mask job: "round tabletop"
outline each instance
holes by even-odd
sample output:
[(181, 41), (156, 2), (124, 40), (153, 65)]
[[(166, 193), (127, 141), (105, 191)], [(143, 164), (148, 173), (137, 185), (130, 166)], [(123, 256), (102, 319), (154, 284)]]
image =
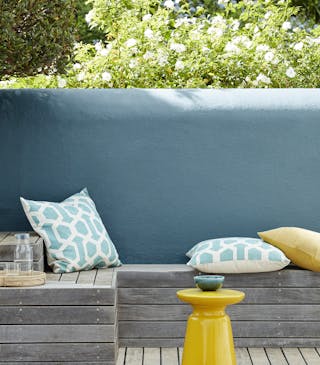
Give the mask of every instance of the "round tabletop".
[(190, 289), (185, 289), (177, 291), (177, 295), (179, 299), (190, 304), (206, 305), (210, 304), (215, 305), (224, 305), (224, 306), (228, 305), (235, 304), (242, 301), (245, 297), (245, 293), (239, 291), (227, 289), (219, 289), (215, 291), (203, 291), (197, 288)]

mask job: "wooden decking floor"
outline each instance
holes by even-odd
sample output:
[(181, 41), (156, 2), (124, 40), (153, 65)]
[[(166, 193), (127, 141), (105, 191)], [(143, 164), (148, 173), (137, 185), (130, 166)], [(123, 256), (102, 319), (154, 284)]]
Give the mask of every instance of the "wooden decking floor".
[[(237, 360), (237, 365), (320, 365), (320, 348), (236, 348)], [(120, 348), (117, 365), (181, 365), (182, 352), (182, 348)]]

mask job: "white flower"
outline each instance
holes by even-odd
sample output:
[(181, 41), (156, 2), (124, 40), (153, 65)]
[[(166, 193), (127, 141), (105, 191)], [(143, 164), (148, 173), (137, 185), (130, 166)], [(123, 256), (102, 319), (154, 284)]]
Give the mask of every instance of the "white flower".
[(105, 48), (104, 48), (98, 53), (102, 56), (107, 56), (109, 54), (109, 50)]
[(152, 16), (151, 14), (147, 14), (143, 16), (142, 20), (145, 21), (150, 20)]
[(60, 88), (64, 88), (67, 84), (67, 82), (63, 77), (62, 79), (59, 75), (57, 78), (58, 83), (58, 87)]
[(144, 36), (149, 39), (152, 39), (153, 37), (153, 31), (149, 28), (147, 28), (144, 32)]
[(225, 27), (227, 22), (226, 23), (226, 19), (220, 15), (218, 15), (214, 16), (211, 20), (211, 24), (215, 26)]
[(267, 45), (265, 44), (261, 44), (256, 47), (256, 51), (261, 52), (261, 51), (264, 52), (268, 51), (270, 47)]
[(221, 5), (226, 6), (229, 2), (229, 0), (218, 0), (218, 4)]
[(85, 78), (85, 72), (80, 72), (76, 77), (77, 80), (79, 81), (83, 81)]
[(265, 19), (269, 19), (272, 14), (272, 13), (273, 12), (269, 11), (265, 13), (264, 17)]
[(290, 78), (294, 78), (296, 75), (296, 74), (295, 70), (291, 67), (289, 67), (286, 71), (286, 76)]
[(160, 66), (165, 66), (168, 62), (168, 57), (166, 55), (162, 54), (160, 54), (158, 58), (158, 62)]
[(168, 8), (169, 9), (173, 9), (174, 7), (174, 2), (171, 0), (166, 0), (164, 3), (164, 7)]
[(200, 38), (200, 34), (198, 30), (194, 30), (189, 33), (190, 39), (195, 40), (200, 40), (201, 36)]
[(231, 42), (228, 42), (225, 47), (225, 51), (229, 53), (233, 53), (238, 54), (241, 52), (240, 48)]
[(304, 45), (303, 42), (298, 42), (300, 43), (296, 43), (293, 48), (295, 49), (293, 50), (300, 51), (301, 51)]
[(125, 43), (125, 47), (126, 46), (129, 48), (133, 47), (137, 44), (137, 40), (133, 38), (128, 39)]
[(137, 66), (137, 61), (135, 60), (131, 60), (129, 64), (129, 68), (131, 68), (131, 69)]
[(272, 61), (274, 57), (274, 53), (270, 51), (266, 53), (264, 57), (264, 58), (267, 62), (271, 62)]
[(101, 76), (103, 81), (107, 81), (107, 82), (111, 81), (112, 77), (110, 73), (108, 72), (103, 72)]
[(202, 52), (206, 53), (210, 51), (211, 50), (207, 47), (202, 47)]
[(257, 76), (256, 80), (257, 82), (266, 83), (264, 84), (269, 84), (271, 83), (271, 79), (265, 75), (261, 73)]
[(186, 49), (185, 45), (180, 43), (171, 43), (170, 48), (172, 50), (178, 53), (181, 53), (185, 51)]
[(184, 67), (184, 63), (182, 61), (178, 60), (177, 61), (175, 64), (175, 69), (178, 70), (182, 70)]
[(259, 32), (260, 30), (258, 26), (255, 26), (254, 30), (254, 34), (260, 33)]
[(290, 22), (289, 21), (285, 21), (282, 25), (282, 29), (284, 30), (288, 30), (292, 28), (292, 26)]
[(92, 10), (91, 10), (85, 15), (85, 19), (88, 25), (89, 24), (90, 24), (94, 15), (94, 11)]
[(95, 45), (94, 46), (97, 52), (102, 51), (100, 50), (104, 47), (103, 46), (101, 42), (100, 40), (99, 42), (95, 43)]
[(231, 29), (235, 31), (237, 31), (239, 29), (240, 25), (240, 21), (238, 20), (234, 20), (231, 25)]
[(80, 63), (76, 63), (73, 65), (73, 69), (76, 70), (80, 69), (82, 67)]
[(210, 35), (214, 35), (213, 34), (218, 38), (220, 38), (223, 34), (224, 33), (223, 29), (212, 26), (207, 29), (207, 33)]
[(174, 28), (177, 28), (184, 24), (188, 24), (189, 22), (187, 17), (182, 17), (184, 18), (178, 18), (175, 22), (174, 26), (176, 27)]
[(143, 56), (144, 59), (146, 60), (154, 58), (154, 53), (149, 51), (147, 51)]

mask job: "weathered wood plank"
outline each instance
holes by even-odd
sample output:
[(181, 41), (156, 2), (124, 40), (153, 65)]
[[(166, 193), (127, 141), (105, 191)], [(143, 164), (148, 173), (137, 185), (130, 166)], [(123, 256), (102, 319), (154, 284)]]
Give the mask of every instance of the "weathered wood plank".
[(237, 365), (251, 365), (252, 363), (252, 362), (249, 355), (248, 350), (245, 348), (237, 348), (235, 349), (236, 353)]
[[(170, 270), (170, 265), (163, 265), (163, 268), (157, 268), (156, 265), (136, 265), (136, 267), (131, 266), (131, 270), (126, 264), (122, 269), (117, 270), (119, 288), (136, 288), (173, 287), (182, 288), (194, 286), (193, 277), (198, 273), (187, 266), (182, 265), (179, 270), (174, 264)], [(309, 287), (319, 288), (320, 286), (317, 273), (306, 270), (296, 269), (291, 268), (279, 271), (264, 273), (234, 274), (226, 274), (224, 287), (241, 288), (276, 288), (288, 287), (297, 288), (304, 288), (307, 282)]]
[(235, 337), (234, 340), (235, 346), (240, 347), (266, 347), (264, 348), (270, 347), (274, 348), (275, 347), (299, 347), (301, 346), (306, 347), (310, 347), (319, 346), (320, 342), (320, 338), (305, 338), (301, 337), (297, 338), (291, 338), (287, 337), (283, 338), (265, 337), (266, 338), (261, 337), (257, 338), (239, 338)]
[(110, 286), (111, 288), (114, 272), (114, 268), (109, 268), (111, 269), (98, 269), (97, 272), (95, 280), (94, 285), (103, 285)]
[[(307, 338), (320, 338), (320, 322), (282, 322), (260, 321), (232, 321), (233, 331), (234, 337), (246, 338), (255, 337), (255, 338), (262, 337), (296, 338), (302, 337)], [(186, 325), (186, 321), (173, 321), (169, 322), (159, 321), (119, 321), (119, 334), (120, 338), (166, 338), (170, 337), (177, 338), (184, 336)]]
[(116, 360), (116, 365), (125, 365), (125, 348), (120, 348), (118, 352), (117, 361)]
[[(248, 304), (265, 304), (263, 305), (272, 304), (319, 304), (320, 292), (320, 288), (251, 288), (242, 287), (237, 289), (245, 292), (246, 296), (241, 305)], [(118, 296), (120, 304), (181, 304), (175, 293), (181, 288), (118, 288)]]
[(52, 282), (56, 282), (60, 281), (61, 278), (61, 274), (56, 274), (52, 272), (46, 272), (46, 280), (47, 282), (51, 281)]
[[(143, 365), (153, 365), (160, 364), (160, 348), (145, 348), (144, 350), (144, 354)], [(166, 364), (165, 362), (164, 364)]]
[(78, 281), (77, 279), (77, 284), (86, 284), (93, 285), (94, 283), (97, 272), (97, 270), (95, 269), (87, 271), (81, 271), (79, 274)]
[(10, 232), (0, 232), (0, 244), (4, 239), (9, 233)]
[(115, 289), (106, 287), (102, 288), (82, 287), (79, 285), (62, 287), (59, 281), (56, 287), (48, 284), (40, 287), (17, 289), (19, 288), (0, 288), (1, 305), (12, 305), (16, 306), (27, 305), (53, 305), (51, 304), (60, 305), (114, 305), (115, 295)]
[(59, 325), (0, 325), (0, 343), (44, 343), (48, 342), (51, 343), (58, 342), (62, 343), (97, 342), (114, 342), (114, 325), (64, 325), (63, 328)]
[(290, 365), (306, 365), (306, 364), (301, 354), (297, 348), (284, 348), (283, 350), (284, 356), (285, 354), (286, 359)]
[(142, 365), (143, 355), (143, 349), (141, 348), (127, 348), (126, 353), (126, 365)]
[(271, 364), (272, 365), (286, 365), (288, 364), (280, 348), (267, 348), (265, 349), (269, 360)]
[[(308, 321), (319, 320), (320, 316), (320, 305), (256, 305), (244, 305), (230, 306), (227, 311), (232, 320), (269, 320), (274, 321), (276, 320), (289, 321), (293, 319), (296, 321)], [(134, 305), (120, 304), (118, 308), (119, 312), (119, 316), (121, 320), (140, 321), (140, 320), (165, 321), (184, 321), (192, 311), (191, 306), (187, 305)]]
[(263, 348), (248, 348), (248, 350), (251, 360), (254, 365), (270, 365), (270, 364), (265, 351)]
[(312, 348), (300, 348), (300, 351), (303, 357), (307, 364), (308, 365), (319, 365), (320, 363), (320, 357), (316, 349)]
[(4, 362), (0, 361), (0, 365), (73, 365), (77, 364), (82, 365), (115, 365), (114, 361), (112, 361), (90, 362), (84, 361), (86, 362), (81, 361), (73, 362), (75, 361), (70, 362), (66, 361), (60, 362), (62, 361), (56, 362), (57, 361), (51, 362), (52, 361), (46, 362), (48, 361), (42, 362), (35, 361), (29, 362), (22, 361), (18, 362)]
[(178, 347), (179, 361), (179, 365), (182, 365), (183, 349), (183, 347)]
[(74, 362), (78, 362), (110, 361), (108, 362), (114, 361), (115, 354), (114, 349), (114, 344), (102, 343), (69, 343), (61, 344), (63, 343), (45, 344), (0, 344), (0, 360), (4, 360), (7, 362), (21, 362), (24, 364), (28, 362), (38, 361), (42, 364), (46, 362), (56, 362), (60, 363), (65, 361)]
[(27, 306), (23, 307), (7, 306), (1, 306), (0, 309), (1, 314), (0, 319), (0, 325), (25, 324), (115, 324), (115, 310), (114, 306)]
[(76, 284), (79, 274), (79, 272), (74, 272), (70, 273), (63, 273), (61, 276), (60, 281), (63, 282), (69, 282), (75, 284)]
[(178, 351), (177, 348), (173, 348), (169, 347), (171, 348), (161, 348), (161, 356), (162, 364), (171, 365), (179, 365)]
[(182, 347), (184, 343), (184, 338), (180, 337), (182, 338), (145, 338), (141, 339), (137, 338), (119, 338), (119, 346), (122, 347), (135, 347), (154, 348), (159, 346), (160, 347)]

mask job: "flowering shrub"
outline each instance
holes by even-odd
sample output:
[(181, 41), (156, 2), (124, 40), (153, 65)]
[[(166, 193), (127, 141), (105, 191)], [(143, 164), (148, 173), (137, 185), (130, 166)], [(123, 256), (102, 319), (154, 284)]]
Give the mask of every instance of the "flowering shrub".
[(167, 0), (163, 2), (158, 0), (89, 0), (93, 7), (85, 17), (91, 27), (99, 29), (106, 36), (93, 44), (77, 43), (74, 48), (74, 62), (69, 65), (67, 73), (63, 75), (39, 76), (22, 79), (12, 79), (1, 82), (4, 87), (114, 87), (118, 88), (135, 87), (157, 88), (170, 87), (219, 88), (228, 87), (320, 87), (320, 26), (305, 19), (304, 12), (293, 6), (290, 0), (245, 0), (234, 2), (227, 0), (218, 0), (217, 4), (209, 0)]

